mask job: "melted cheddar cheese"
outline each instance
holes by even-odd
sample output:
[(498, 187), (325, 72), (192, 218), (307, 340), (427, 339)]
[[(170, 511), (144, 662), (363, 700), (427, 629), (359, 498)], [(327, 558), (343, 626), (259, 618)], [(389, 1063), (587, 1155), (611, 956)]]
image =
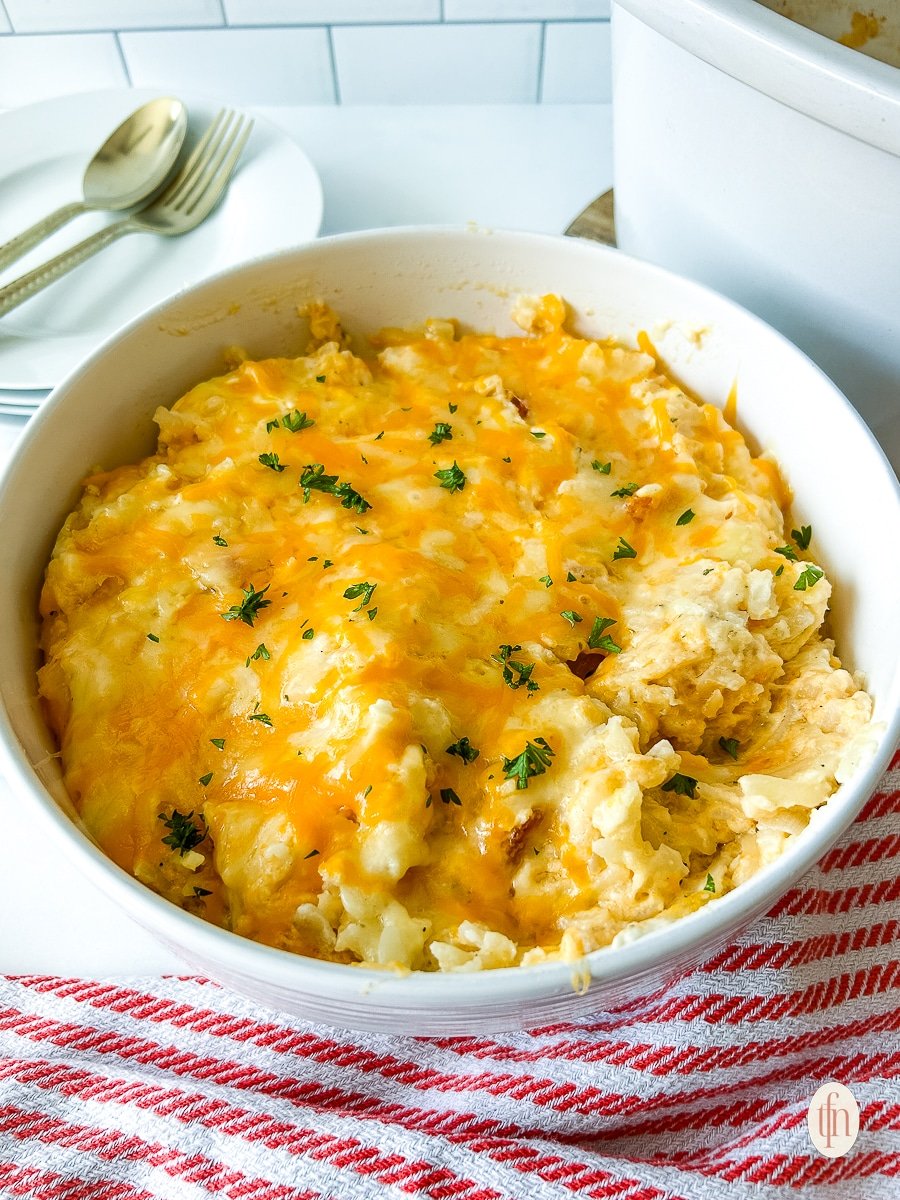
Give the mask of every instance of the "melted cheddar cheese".
[(329, 310), (312, 306), (313, 345), (305, 357), (242, 363), (157, 412), (159, 451), (142, 462), (93, 474), (58, 539), (43, 585), (41, 694), (61, 748), (66, 784), (87, 829), (113, 860), (172, 902), (240, 934), (294, 952), (343, 962), (417, 969), (467, 970), (581, 955), (654, 918), (673, 919), (728, 891), (778, 854), (834, 789), (870, 715), (870, 703), (821, 634), (830, 583), (785, 531), (786, 490), (772, 461), (755, 457), (716, 407), (690, 399), (662, 370), (651, 349), (583, 340), (566, 332), (564, 303), (554, 296), (518, 302), (523, 336), (460, 335), (452, 322), (433, 320), (417, 331), (384, 330), (365, 359), (353, 354)]

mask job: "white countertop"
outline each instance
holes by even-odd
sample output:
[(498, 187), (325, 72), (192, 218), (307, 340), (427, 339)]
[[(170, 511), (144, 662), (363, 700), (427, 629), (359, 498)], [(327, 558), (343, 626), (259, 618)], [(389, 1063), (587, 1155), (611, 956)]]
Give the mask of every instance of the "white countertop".
[[(464, 224), (471, 221), (489, 227), (560, 233), (583, 207), (612, 183), (611, 124), (609, 106), (490, 106), (265, 108), (258, 111), (298, 139), (321, 175), (325, 196), (324, 234), (404, 224)], [(162, 973), (181, 970), (184, 964), (114, 907), (68, 863), (55, 845), (47, 843), (42, 826), (32, 814), (18, 810), (9, 789), (0, 780), (0, 973), (48, 973), (90, 976)], [(6, 461), (26, 424), (23, 419), (0, 415), (0, 464)]]

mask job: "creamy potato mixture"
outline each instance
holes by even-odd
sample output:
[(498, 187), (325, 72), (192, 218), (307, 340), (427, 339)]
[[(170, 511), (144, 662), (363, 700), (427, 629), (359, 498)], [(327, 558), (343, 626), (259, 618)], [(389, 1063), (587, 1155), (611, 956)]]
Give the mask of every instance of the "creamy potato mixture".
[(364, 358), (353, 354), (329, 310), (311, 305), (312, 347), (304, 358), (241, 362), (157, 413), (159, 450), (143, 462), (93, 474), (59, 536), (43, 585), (41, 694), (60, 745), (66, 784), (86, 827), (114, 861), (175, 904), (251, 939), (324, 960), (418, 970), (469, 970), (581, 956), (654, 919), (675, 919), (719, 898), (779, 855), (846, 774), (872, 707), (822, 631), (831, 585), (816, 561), (816, 531), (784, 520), (789, 498), (773, 461), (754, 456), (716, 407), (695, 401), (663, 372), (646, 338), (639, 350), (570, 335), (560, 298), (518, 301), (519, 336), (460, 333), (451, 321), (428, 320), (422, 329), (384, 331)]

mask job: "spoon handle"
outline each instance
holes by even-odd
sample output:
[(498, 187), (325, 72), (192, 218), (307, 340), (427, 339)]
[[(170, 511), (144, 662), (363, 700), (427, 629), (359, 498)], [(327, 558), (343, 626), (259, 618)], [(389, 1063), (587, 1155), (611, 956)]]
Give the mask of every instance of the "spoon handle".
[(0, 289), (0, 316), (10, 311), (54, 282), (123, 235), (141, 230), (142, 226), (130, 218), (125, 219), (107, 226), (64, 252)]
[(0, 246), (0, 271), (75, 217), (90, 210), (89, 206), (83, 202), (79, 201), (62, 206), (30, 227)]

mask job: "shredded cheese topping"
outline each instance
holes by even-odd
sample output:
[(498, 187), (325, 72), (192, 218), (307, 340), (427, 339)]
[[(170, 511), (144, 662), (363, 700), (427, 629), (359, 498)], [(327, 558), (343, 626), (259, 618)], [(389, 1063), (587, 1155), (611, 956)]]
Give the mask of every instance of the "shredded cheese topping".
[(385, 330), (366, 359), (352, 354), (332, 313), (312, 306), (313, 347), (304, 358), (243, 362), (158, 412), (159, 451), (142, 462), (94, 474), (59, 536), (43, 587), (41, 694), (61, 747), (67, 787), (87, 827), (112, 859), (174, 903), (250, 938), (313, 957), (407, 969), (469, 970), (581, 955), (658, 918), (672, 919), (716, 899), (777, 855), (834, 789), (870, 716), (870, 700), (838, 662), (821, 630), (830, 591), (806, 532), (793, 542), (784, 521), (789, 496), (773, 461), (753, 456), (716, 407), (690, 399), (663, 371), (645, 338), (641, 349), (579, 339), (566, 331), (561, 299), (520, 300), (515, 313), (526, 336), (460, 335), (451, 321), (430, 320), (419, 331)]

